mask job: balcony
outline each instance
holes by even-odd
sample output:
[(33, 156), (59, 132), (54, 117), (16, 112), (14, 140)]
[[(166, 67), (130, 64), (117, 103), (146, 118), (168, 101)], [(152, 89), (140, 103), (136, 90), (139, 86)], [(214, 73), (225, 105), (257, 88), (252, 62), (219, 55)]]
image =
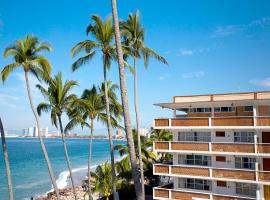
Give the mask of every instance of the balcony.
[(166, 118), (160, 119), (155, 119), (154, 124), (154, 128), (158, 129), (160, 128), (164, 129), (179, 128), (198, 127), (202, 128), (213, 127), (231, 127), (252, 127), (256, 126), (259, 127), (270, 126), (270, 117), (268, 116), (257, 116), (259, 117), (244, 116), (238, 117), (240, 116), (233, 116), (229, 117), (190, 117), (174, 118), (170, 119)]
[(266, 182), (270, 183), (270, 172), (268, 171), (257, 171), (258, 173), (257, 174), (255, 170), (243, 169), (238, 169), (232, 168), (228, 169), (222, 168), (217, 168), (204, 166), (184, 165), (174, 165), (158, 164), (154, 164), (153, 169), (154, 174), (157, 175), (167, 176), (180, 177), (184, 177), (188, 178), (190, 177), (195, 178), (217, 180), (240, 181), (246, 181), (254, 183), (256, 183), (256, 179), (257, 180), (264, 183)]
[(232, 143), (226, 142), (228, 143), (222, 142), (199, 142), (193, 141), (195, 142), (177, 141), (158, 141), (154, 142), (154, 151), (161, 152), (169, 152), (174, 153), (172, 152), (183, 153), (189, 153), (212, 154), (218, 154), (223, 155), (230, 154), (237, 155), (235, 154), (244, 155), (250, 155), (255, 154), (258, 156), (264, 156), (269, 157), (270, 155), (270, 143), (257, 143), (257, 146), (253, 143)]
[(234, 199), (241, 200), (254, 200), (257, 198), (253, 197), (246, 197), (240, 196), (236, 194), (235, 195), (231, 194), (232, 195), (220, 194), (216, 194), (211, 192), (205, 191), (201, 191), (188, 189), (184, 188), (175, 189), (174, 190), (172, 185), (168, 186), (156, 187), (153, 189), (153, 198), (156, 199), (167, 199), (186, 200), (191, 200), (195, 198), (202, 199), (224, 200), (230, 200)]

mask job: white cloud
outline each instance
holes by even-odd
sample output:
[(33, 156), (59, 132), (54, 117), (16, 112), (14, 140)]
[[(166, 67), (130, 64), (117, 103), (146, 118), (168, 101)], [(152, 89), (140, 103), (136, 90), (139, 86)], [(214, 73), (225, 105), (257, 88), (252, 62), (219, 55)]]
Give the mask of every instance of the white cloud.
[(263, 79), (258, 79), (250, 80), (249, 83), (259, 86), (268, 87), (270, 87), (270, 77), (267, 77)]
[(184, 79), (198, 78), (203, 77), (207, 74), (206, 73), (205, 71), (198, 71), (194, 72), (186, 73), (181, 74), (181, 77)]
[(221, 26), (216, 27), (215, 31), (214, 32), (211, 36), (212, 37), (224, 37), (234, 35), (238, 33), (245, 32), (247, 32), (256, 28), (264, 28), (262, 29), (269, 28), (270, 26), (270, 17), (262, 17), (262, 18), (255, 20), (252, 21), (246, 24), (231, 25)]
[(190, 56), (194, 54), (194, 50), (188, 49), (181, 49), (180, 52), (181, 55), (184, 56)]
[(161, 76), (160, 75), (159, 80), (162, 81), (168, 78), (169, 76), (169, 74), (166, 74)]

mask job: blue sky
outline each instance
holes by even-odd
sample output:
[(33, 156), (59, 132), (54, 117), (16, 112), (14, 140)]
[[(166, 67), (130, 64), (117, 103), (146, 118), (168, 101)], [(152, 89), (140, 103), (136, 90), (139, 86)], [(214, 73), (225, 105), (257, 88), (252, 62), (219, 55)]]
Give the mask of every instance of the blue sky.
[[(153, 107), (153, 103), (171, 101), (174, 95), (181, 95), (262, 90), (270, 90), (270, 1), (250, 1), (246, 0), (238, 1), (190, 1), (170, 0), (172, 1), (149, 0), (145, 1), (141, 0), (132, 1), (118, 0), (119, 17), (126, 20), (128, 13), (139, 10), (141, 14), (141, 20), (146, 30), (146, 45), (166, 57), (170, 65), (165, 66), (153, 60), (150, 61), (149, 69), (145, 70), (139, 61), (139, 96), (142, 126), (148, 127), (152, 125), (152, 120), (156, 117), (171, 116), (170, 112)], [(4, 48), (17, 39), (22, 38), (29, 33), (38, 36), (40, 40), (49, 42), (53, 48), (53, 52), (45, 54), (52, 64), (54, 74), (61, 70), (65, 78), (79, 81), (80, 87), (73, 89), (79, 95), (84, 88), (89, 88), (94, 84), (99, 84), (102, 80), (102, 64), (99, 56), (81, 69), (74, 73), (71, 72), (71, 65), (74, 60), (70, 56), (70, 50), (74, 44), (87, 38), (85, 34), (85, 28), (90, 22), (90, 15), (95, 14), (105, 17), (109, 15), (111, 10), (109, 0), (55, 1), (51, 0), (41, 1), (27, 0), (23, 1), (15, 0), (1, 0), (0, 11), (0, 51), (2, 55)], [(18, 70), (13, 73), (4, 85), (0, 85), (0, 114), (8, 130), (14, 129), (18, 130), (33, 125), (33, 117), (28, 104), (22, 71)], [(134, 123), (133, 90), (131, 73), (127, 72), (131, 115)], [(114, 82), (119, 83), (117, 65), (113, 64), (108, 77)], [(36, 81), (32, 78), (33, 92), (36, 104), (41, 101), (42, 97), (34, 87)], [(51, 127), (49, 116), (44, 114), (41, 119), (43, 125)], [(0, 59), (0, 69), (12, 60)], [(97, 124), (97, 130), (103, 130), (102, 124)]]

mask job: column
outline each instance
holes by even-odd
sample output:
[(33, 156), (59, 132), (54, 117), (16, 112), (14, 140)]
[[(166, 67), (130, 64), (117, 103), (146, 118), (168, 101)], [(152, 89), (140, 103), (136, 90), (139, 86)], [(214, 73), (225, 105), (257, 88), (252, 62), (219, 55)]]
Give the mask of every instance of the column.
[(253, 116), (254, 126), (258, 125), (257, 124), (257, 112), (258, 106), (257, 105), (253, 105)]

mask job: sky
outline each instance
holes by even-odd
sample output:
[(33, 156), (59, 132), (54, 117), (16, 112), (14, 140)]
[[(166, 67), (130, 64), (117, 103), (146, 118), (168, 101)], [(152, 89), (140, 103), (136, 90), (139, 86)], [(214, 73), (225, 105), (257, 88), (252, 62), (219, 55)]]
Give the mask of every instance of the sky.
[[(154, 106), (153, 103), (166, 102), (171, 102), (174, 95), (183, 95), (230, 92), (240, 92), (262, 90), (270, 90), (270, 0), (255, 1), (251, 0), (223, 0), (218, 1), (212, 0), (172, 0), (168, 1), (154, 0), (118, 0), (118, 10), (120, 19), (125, 20), (129, 13), (139, 10), (141, 15), (141, 22), (145, 29), (145, 45), (153, 49), (167, 59), (169, 66), (164, 65), (154, 60), (150, 60), (149, 67), (145, 69), (142, 62), (138, 61), (139, 101), (139, 108), (143, 127), (150, 127), (154, 118), (172, 116), (172, 112)], [(24, 38), (28, 34), (36, 35), (41, 41), (49, 42), (52, 46), (52, 52), (44, 54), (49, 60), (53, 68), (53, 74), (61, 71), (65, 79), (71, 79), (79, 82), (79, 87), (74, 88), (74, 92), (80, 96), (83, 90), (90, 87), (94, 84), (99, 85), (102, 81), (102, 64), (100, 55), (96, 56), (93, 60), (74, 73), (71, 70), (71, 64), (76, 60), (71, 58), (70, 51), (75, 44), (89, 38), (85, 33), (85, 29), (91, 22), (90, 16), (96, 14), (104, 18), (109, 16), (111, 11), (110, 0), (57, 1), (53, 0), (42, 1), (26, 0), (22, 1), (16, 0), (0, 0), (0, 55), (3, 54), (4, 49), (18, 39)], [(30, 109), (25, 87), (25, 82), (22, 69), (13, 72), (5, 83), (0, 85), (0, 115), (7, 130), (20, 130), (34, 125), (34, 119)], [(133, 127), (135, 120), (133, 97), (133, 78), (131, 73), (127, 71), (127, 80), (129, 103)], [(34, 77), (30, 78), (35, 105), (44, 100), (35, 87), (37, 83)], [(117, 64), (113, 63), (108, 76), (115, 83), (119, 83)], [(47, 126), (53, 131), (49, 115), (44, 114), (41, 118), (42, 125)], [(1, 55), (0, 62), (0, 69), (13, 60), (5, 59)], [(96, 129), (100, 134), (105, 132), (103, 124), (96, 122)], [(65, 124), (68, 118), (64, 117)]]

